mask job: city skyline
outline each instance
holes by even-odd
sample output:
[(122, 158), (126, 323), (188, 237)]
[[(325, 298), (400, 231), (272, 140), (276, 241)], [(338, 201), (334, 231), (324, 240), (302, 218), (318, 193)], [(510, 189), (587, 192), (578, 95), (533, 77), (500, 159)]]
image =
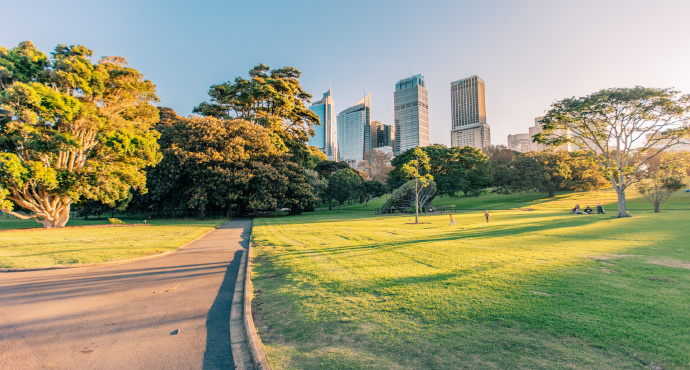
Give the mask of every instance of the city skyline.
[(415, 147), (423, 147), (429, 145), (429, 116), (428, 95), (423, 74), (418, 74), (411, 77), (399, 80), (395, 85), (394, 102), (394, 107), (395, 111), (394, 116), (395, 138), (396, 145), (394, 152), (396, 156), (406, 151)]
[[(329, 84), (338, 102), (358, 101), (364, 88), (377, 97), (372, 119), (387, 124), (394, 124), (394, 92), (390, 87), (398, 80), (420, 73), (424, 75), (429, 95), (430, 143), (450, 144), (451, 109), (447, 83), (476, 73), (488, 82), (487, 108), (494, 144), (506, 144), (507, 135), (526, 131), (535, 117), (543, 115), (553, 101), (574, 96), (584, 96), (605, 88), (641, 86), (671, 88), (690, 94), (690, 49), (678, 47), (678, 40), (688, 39), (690, 32), (684, 25), (690, 13), (690, 2), (679, 0), (653, 3), (617, 1), (584, 1), (577, 4), (543, 1), (477, 3), (473, 2), (438, 2), (422, 5), (413, 1), (399, 1), (394, 8), (389, 2), (368, 2), (330, 3), (316, 8), (303, 0), (287, 3), (268, 1), (265, 5), (273, 11), (262, 13), (264, 27), (257, 27), (250, 17), (234, 16), (256, 12), (254, 4), (235, 2), (207, 2), (202, 5), (182, 2), (144, 2), (122, 1), (119, 6), (82, 1), (59, 3), (46, 1), (12, 2), (3, 5), (4, 15), (31, 15), (31, 22), (20, 16), (6, 16), (0, 26), (0, 45), (10, 48), (25, 40), (32, 40), (39, 49), (48, 54), (59, 44), (81, 44), (94, 50), (94, 59), (109, 55), (123, 56), (157, 86), (160, 105), (171, 107), (183, 116), (190, 115), (193, 107), (208, 99), (209, 85), (247, 76), (247, 71), (261, 62), (275, 68), (292, 66), (302, 71), (301, 86), (317, 100)], [(409, 28), (396, 27), (396, 22), (412, 15), (416, 18)], [(56, 27), (53, 20), (78, 18), (80, 22), (65, 22)], [(411, 45), (421, 45), (422, 52), (409, 52)], [(354, 27), (349, 20), (354, 18), (365, 27)], [(477, 30), (472, 37), (452, 36), (466, 34), (470, 30)], [(460, 22), (458, 16), (471, 13)], [(647, 45), (654, 45), (654, 52), (649, 52)], [(357, 11), (366, 4), (367, 12)], [(336, 110), (347, 105), (338, 103)]]

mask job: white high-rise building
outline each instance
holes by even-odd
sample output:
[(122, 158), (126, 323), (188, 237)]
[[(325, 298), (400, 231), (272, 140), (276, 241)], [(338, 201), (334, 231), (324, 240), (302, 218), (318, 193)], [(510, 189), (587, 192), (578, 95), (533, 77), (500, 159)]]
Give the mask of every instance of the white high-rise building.
[(491, 144), (490, 135), (490, 129), (486, 120), (485, 89), (484, 81), (476, 75), (460, 80), (451, 83), (451, 118), (452, 122), (451, 139), (451, 147), (462, 146), (469, 146), (481, 149)]
[[(530, 144), (529, 151), (543, 151), (547, 149), (556, 151), (563, 150), (570, 152), (574, 151), (574, 145), (571, 143), (569, 143), (556, 147), (547, 146), (543, 144), (539, 143), (535, 143), (533, 140), (535, 135), (540, 134), (543, 130), (543, 125), (541, 122), (542, 117), (538, 117), (534, 119), (534, 126), (529, 127), (529, 140), (530, 138), (529, 146)], [(553, 132), (549, 137), (567, 137), (572, 138), (572, 131), (565, 129), (558, 129)]]
[[(367, 94), (364, 98), (359, 101), (353, 106), (344, 110), (337, 115), (337, 131), (339, 155), (339, 160), (347, 162), (351, 167), (355, 167), (357, 163), (363, 159), (365, 153), (373, 148), (372, 144), (371, 115), (371, 94)], [(376, 131), (372, 134), (376, 137)]]
[(309, 108), (320, 118), (321, 126), (314, 126), (315, 136), (310, 139), (308, 144), (315, 146), (325, 154), (328, 160), (338, 161), (337, 131), (334, 108), (334, 101), (331, 95), (330, 88), (323, 96), (321, 100), (315, 101)]
[(429, 146), (429, 123), (428, 92), (426, 88), (424, 77), (420, 74), (414, 76), (400, 80), (396, 84), (394, 96), (395, 136), (395, 143), (394, 150), (396, 156), (412, 148)]
[(531, 139), (529, 133), (523, 133), (521, 134), (508, 135), (507, 140), (508, 138), (508, 149), (523, 153), (526, 153), (530, 151), (530, 147)]

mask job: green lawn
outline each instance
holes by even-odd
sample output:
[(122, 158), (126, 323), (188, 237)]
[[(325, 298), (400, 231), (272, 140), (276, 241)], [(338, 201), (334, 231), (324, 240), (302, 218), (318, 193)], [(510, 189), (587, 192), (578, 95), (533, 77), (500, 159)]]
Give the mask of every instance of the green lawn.
[[(559, 194), (555, 199), (545, 199), (539, 194), (438, 199), (434, 204), (455, 204), (457, 227), (448, 226), (448, 215), (421, 216), (422, 225), (407, 225), (412, 215), (374, 215), (372, 210), (384, 200), (349, 207), (341, 213), (324, 211), (300, 216), (255, 220), (253, 232), (256, 323), (271, 365), (276, 369), (349, 368), (628, 368), (658, 365), (668, 368), (690, 368), (690, 231), (690, 193), (677, 192), (658, 214), (653, 214), (651, 204), (629, 191), (632, 218), (615, 219), (615, 193), (608, 191)], [(574, 203), (593, 206), (600, 201), (606, 205), (607, 215), (569, 215)], [(492, 221), (487, 225), (480, 210), (490, 209)]]
[[(39, 228), (25, 229), (29, 227), (41, 226), (34, 221), (0, 218), (0, 238), (0, 268), (25, 268), (48, 267), (122, 260), (173, 250), (218, 226), (223, 220), (200, 220), (152, 221), (145, 225), (137, 222), (135, 226), (123, 227), (112, 227), (104, 225), (108, 220), (92, 221), (73, 220), (63, 229), (45, 229)], [(68, 227), (84, 225), (97, 225), (94, 227)]]

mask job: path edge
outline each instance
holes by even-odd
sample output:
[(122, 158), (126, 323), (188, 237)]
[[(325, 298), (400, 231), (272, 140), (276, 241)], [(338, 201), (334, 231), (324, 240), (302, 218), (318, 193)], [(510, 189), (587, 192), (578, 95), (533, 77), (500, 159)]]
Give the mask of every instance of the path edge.
[(246, 262), (245, 267), (244, 292), (244, 320), (245, 330), (249, 347), (256, 369), (263, 370), (271, 370), (271, 369), (256, 330), (252, 315), (251, 307), (252, 295), (251, 270), (253, 242), (252, 242), (250, 237), (250, 242), (247, 250), (245, 253), (245, 258)]

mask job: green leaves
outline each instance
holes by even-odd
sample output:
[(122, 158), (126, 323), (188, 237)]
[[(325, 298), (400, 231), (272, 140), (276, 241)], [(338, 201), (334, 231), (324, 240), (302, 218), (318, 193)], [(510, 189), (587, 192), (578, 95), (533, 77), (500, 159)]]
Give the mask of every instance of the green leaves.
[(0, 49), (0, 104), (16, 112), (13, 120), (0, 125), (0, 150), (14, 155), (26, 172), (22, 172), (23, 178), (6, 175), (19, 173), (14, 166), (6, 173), (4, 185), (10, 192), (8, 199), (35, 213), (28, 216), (36, 219), (48, 226), (64, 226), (66, 210), (72, 202), (87, 199), (113, 204), (129, 197), (130, 187), (145, 189), (145, 167), (156, 164), (160, 159), (154, 126), (158, 120), (158, 111), (151, 103), (157, 101), (155, 86), (134, 69), (126, 67), (126, 61), (120, 57), (106, 57), (97, 64), (91, 62), (92, 51), (81, 45), (73, 46), (58, 45), (50, 61), (28, 41), (11, 50)]

